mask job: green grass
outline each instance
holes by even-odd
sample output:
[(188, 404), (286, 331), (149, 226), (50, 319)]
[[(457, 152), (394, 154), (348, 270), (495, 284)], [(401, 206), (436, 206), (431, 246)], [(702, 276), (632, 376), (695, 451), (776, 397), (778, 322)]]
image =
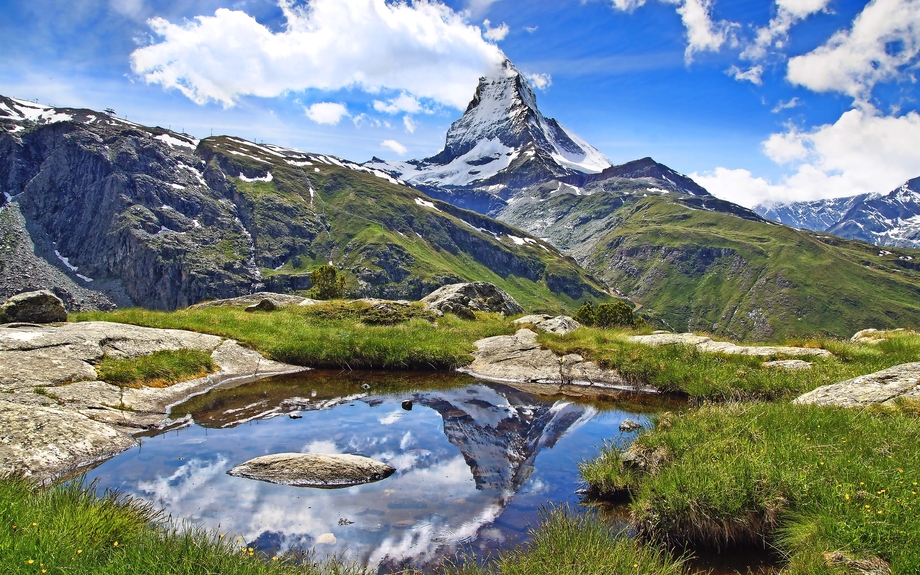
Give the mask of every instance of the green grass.
[(682, 561), (673, 559), (668, 553), (653, 546), (642, 545), (624, 534), (614, 534), (606, 524), (595, 515), (575, 512), (565, 506), (543, 512), (542, 524), (532, 532), (532, 541), (526, 545), (500, 553), (495, 561), (485, 566), (480, 566), (473, 563), (447, 566), (440, 571), (445, 575), (614, 575), (620, 574), (643, 575), (677, 575), (687, 573)]
[(101, 497), (77, 481), (46, 489), (37, 487), (22, 479), (0, 478), (0, 571), (10, 575), (66, 575), (289, 575), (339, 575), (363, 573), (361, 569), (334, 561), (321, 564), (312, 560), (299, 565), (296, 557), (262, 558), (236, 540), (193, 528), (179, 529), (164, 523), (162, 515), (142, 501), (107, 494)]
[(915, 448), (920, 440), (920, 409), (910, 404), (898, 410), (876, 409), (864, 411), (799, 405), (751, 403), (707, 406), (680, 416), (664, 417), (655, 430), (639, 436), (632, 450), (650, 466), (622, 463), (619, 449), (609, 444), (597, 459), (582, 465), (583, 476), (601, 495), (625, 488), (633, 497), (631, 523), (646, 539), (676, 546), (728, 546), (772, 542), (789, 561), (788, 573), (830, 573), (826, 554), (838, 552), (851, 559), (882, 560), (891, 564), (893, 573), (918, 573), (920, 567), (920, 452)]
[(167, 387), (180, 382), (202, 377), (217, 370), (209, 352), (190, 349), (158, 351), (150, 355), (129, 359), (115, 359), (107, 356), (95, 367), (99, 380), (121, 387)]
[(812, 370), (794, 371), (763, 367), (765, 361), (781, 357), (761, 357), (705, 353), (691, 346), (671, 345), (652, 347), (628, 341), (632, 331), (583, 328), (564, 336), (543, 333), (539, 339), (541, 344), (559, 354), (578, 353), (610, 369), (615, 369), (633, 383), (653, 386), (665, 392), (688, 394), (692, 398), (712, 400), (751, 399), (778, 399), (798, 395), (813, 389), (904, 363), (920, 359), (920, 336), (908, 334), (894, 337), (877, 344), (860, 344), (830, 339), (790, 341), (791, 345), (824, 348), (834, 354), (833, 358), (804, 358), (814, 363)]
[(241, 307), (217, 307), (164, 312), (135, 309), (75, 314), (70, 319), (74, 321), (112, 321), (159, 328), (185, 329), (234, 339), (272, 359), (296, 365), (352, 369), (400, 369), (441, 370), (455, 368), (472, 362), (473, 342), (481, 338), (515, 332), (511, 321), (498, 315), (480, 314), (476, 321), (465, 321), (448, 314), (432, 322), (428, 313), (418, 306), (401, 312), (399, 323), (386, 325), (393, 318), (365, 303), (328, 302), (312, 306), (289, 306), (270, 313), (245, 313)]

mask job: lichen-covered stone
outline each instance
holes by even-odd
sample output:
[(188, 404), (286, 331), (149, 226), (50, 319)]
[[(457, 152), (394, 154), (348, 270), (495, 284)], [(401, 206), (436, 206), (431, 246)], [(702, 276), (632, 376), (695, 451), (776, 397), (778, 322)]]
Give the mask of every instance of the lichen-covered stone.
[(321, 454), (283, 453), (258, 457), (241, 464), (228, 471), (230, 475), (285, 485), (308, 487), (338, 488), (369, 483), (383, 480), (395, 472), (394, 468), (384, 463), (361, 456), (342, 454)]
[(40, 324), (66, 321), (67, 314), (63, 301), (53, 293), (47, 290), (40, 290), (20, 294), (10, 297), (0, 308), (0, 323), (26, 322)]
[(820, 387), (795, 399), (793, 403), (849, 407), (863, 407), (874, 404), (892, 404), (900, 398), (911, 399), (920, 399), (920, 361), (896, 366), (870, 374), (861, 376), (835, 384)]
[(782, 346), (742, 346), (729, 342), (720, 342), (714, 341), (710, 338), (690, 333), (672, 334), (666, 333), (641, 336), (633, 336), (629, 339), (634, 342), (652, 346), (671, 345), (681, 345), (696, 346), (701, 352), (716, 353), (722, 353), (731, 355), (770, 356), (780, 355), (795, 356), (833, 357), (831, 353), (825, 349)]
[(461, 317), (470, 319), (474, 318), (474, 311), (498, 313), (505, 315), (513, 315), (525, 311), (507, 292), (488, 282), (473, 282), (453, 284), (441, 287), (422, 299), (431, 309), (445, 313), (452, 313)]
[(572, 332), (581, 327), (581, 324), (569, 316), (562, 315), (554, 317), (543, 314), (530, 315), (517, 319), (514, 323), (518, 325), (530, 324), (542, 331), (560, 335), (564, 335)]

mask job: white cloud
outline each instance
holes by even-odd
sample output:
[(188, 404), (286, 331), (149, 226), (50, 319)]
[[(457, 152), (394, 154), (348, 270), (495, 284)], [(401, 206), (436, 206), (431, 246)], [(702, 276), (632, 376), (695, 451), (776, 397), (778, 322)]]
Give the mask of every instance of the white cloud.
[(813, 14), (826, 9), (831, 0), (776, 0), (777, 10), (776, 16), (772, 18), (767, 26), (757, 29), (754, 42), (748, 45), (740, 56), (747, 60), (759, 60), (765, 58), (771, 48), (783, 48), (788, 37), (789, 31), (794, 24)]
[(408, 133), (414, 133), (417, 128), (417, 124), (413, 118), (406, 114), (403, 118), (404, 127)]
[(344, 104), (338, 103), (325, 102), (323, 103), (317, 103), (305, 108), (305, 114), (311, 120), (319, 124), (330, 125), (337, 125), (343, 117), (348, 116), (347, 108)]
[(788, 202), (846, 196), (869, 192), (887, 192), (920, 174), (920, 114), (913, 112), (900, 116), (882, 116), (872, 110), (855, 109), (845, 112), (834, 124), (827, 124), (805, 132), (790, 128), (784, 133), (774, 134), (762, 144), (764, 153), (779, 164), (792, 164), (794, 171), (776, 184), (754, 176), (748, 170), (732, 170), (720, 167), (710, 173), (690, 175), (715, 195), (749, 207), (764, 202)]
[(381, 143), (381, 146), (392, 151), (401, 156), (404, 156), (408, 152), (407, 148), (398, 142), (394, 140), (386, 140)]
[(525, 27), (524, 30), (531, 34), (537, 32), (539, 28), (539, 26), (533, 26), (531, 27)]
[(286, 92), (310, 89), (333, 90), (356, 87), (372, 93), (382, 89), (400, 90), (419, 98), (427, 98), (464, 110), (480, 77), (499, 67), (505, 58), (499, 48), (484, 39), (480, 28), (468, 23), (463, 15), (434, 0), (417, 0), (411, 4), (381, 0), (310, 0), (305, 6), (294, 6), (293, 0), (278, 0), (287, 23), (282, 32), (274, 32), (240, 10), (218, 9), (213, 16), (199, 16), (180, 25), (158, 17), (147, 21), (160, 42), (134, 51), (131, 56), (133, 70), (149, 83), (157, 83), (168, 89), (177, 89), (198, 104), (214, 101), (231, 107), (240, 96), (276, 97)]
[(144, 0), (109, 0), (109, 5), (112, 10), (130, 19), (142, 22), (148, 11)]
[(862, 105), (869, 100), (872, 90), (876, 84), (898, 78), (917, 63), (917, 57), (920, 52), (920, 0), (872, 0), (855, 19), (850, 30), (838, 31), (823, 45), (807, 54), (790, 59), (787, 72), (787, 80), (817, 92), (839, 92), (849, 95)]
[(487, 12), (490, 6), (500, 0), (467, 0), (466, 5), (466, 12), (474, 16), (478, 16)]
[(491, 23), (489, 20), (485, 20), (483, 24), (485, 31), (483, 35), (488, 41), (497, 42), (504, 40), (507, 36), (510, 30), (507, 24), (503, 23), (495, 28), (491, 27)]
[(736, 81), (750, 81), (756, 85), (760, 85), (763, 83), (761, 78), (763, 71), (763, 66), (760, 65), (756, 65), (745, 71), (736, 66), (733, 66), (728, 70), (728, 74), (732, 75)]
[[(676, 11), (680, 15), (687, 32), (688, 45), (685, 51), (685, 59), (687, 63), (692, 62), (694, 53), (708, 51), (718, 52), (723, 45), (730, 39), (731, 31), (738, 25), (724, 20), (714, 21), (711, 14), (713, 0), (660, 0), (665, 3), (677, 6)], [(611, 0), (612, 6), (620, 11), (632, 11), (645, 4), (647, 0)]]
[(536, 73), (532, 74), (525, 74), (526, 78), (533, 87), (540, 90), (545, 90), (552, 85), (552, 78), (550, 74), (546, 73)]
[(411, 113), (418, 113), (424, 111), (420, 102), (414, 97), (404, 92), (401, 95), (386, 102), (375, 100), (373, 104), (374, 109), (380, 112), (391, 114), (396, 114), (402, 112)]
[(795, 108), (799, 106), (800, 102), (798, 97), (794, 97), (786, 102), (781, 101), (770, 111), (775, 114), (787, 109)]

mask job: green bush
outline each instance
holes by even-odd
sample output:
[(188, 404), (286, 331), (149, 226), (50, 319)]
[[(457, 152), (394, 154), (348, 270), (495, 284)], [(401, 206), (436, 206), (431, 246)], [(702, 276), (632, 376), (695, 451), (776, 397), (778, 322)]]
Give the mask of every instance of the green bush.
[(629, 327), (633, 326), (635, 322), (632, 308), (624, 301), (619, 300), (614, 302), (601, 304), (594, 308), (591, 303), (584, 304), (575, 314), (574, 319), (583, 325), (607, 329), (615, 327)]
[(345, 286), (345, 277), (339, 273), (332, 265), (323, 265), (312, 271), (310, 275), (310, 280), (312, 285), (311, 294), (313, 298), (322, 300), (339, 299), (343, 297)]

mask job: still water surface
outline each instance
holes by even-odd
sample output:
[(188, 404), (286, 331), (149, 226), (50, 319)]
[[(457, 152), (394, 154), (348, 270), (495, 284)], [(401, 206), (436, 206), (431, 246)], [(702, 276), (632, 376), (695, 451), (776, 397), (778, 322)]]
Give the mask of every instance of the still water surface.
[[(526, 540), (528, 526), (538, 524), (541, 505), (580, 503), (577, 463), (595, 455), (604, 441), (630, 442), (635, 433), (620, 432), (619, 425), (627, 417), (646, 425), (650, 414), (677, 405), (648, 394), (614, 401), (577, 402), (571, 399), (536, 396), (502, 384), (486, 383), (462, 375), (351, 373), (313, 371), (209, 392), (174, 408), (172, 418), (188, 418), (189, 426), (144, 440), (141, 445), (98, 466), (87, 475), (102, 489), (113, 488), (154, 503), (173, 517), (233, 536), (270, 556), (291, 549), (315, 549), (321, 556), (334, 554), (377, 566), (383, 573), (409, 564), (421, 567), (460, 551), (482, 557)], [(228, 469), (253, 457), (282, 452), (352, 453), (384, 461), (398, 470), (392, 477), (373, 484), (334, 490), (283, 486), (226, 475)]]

